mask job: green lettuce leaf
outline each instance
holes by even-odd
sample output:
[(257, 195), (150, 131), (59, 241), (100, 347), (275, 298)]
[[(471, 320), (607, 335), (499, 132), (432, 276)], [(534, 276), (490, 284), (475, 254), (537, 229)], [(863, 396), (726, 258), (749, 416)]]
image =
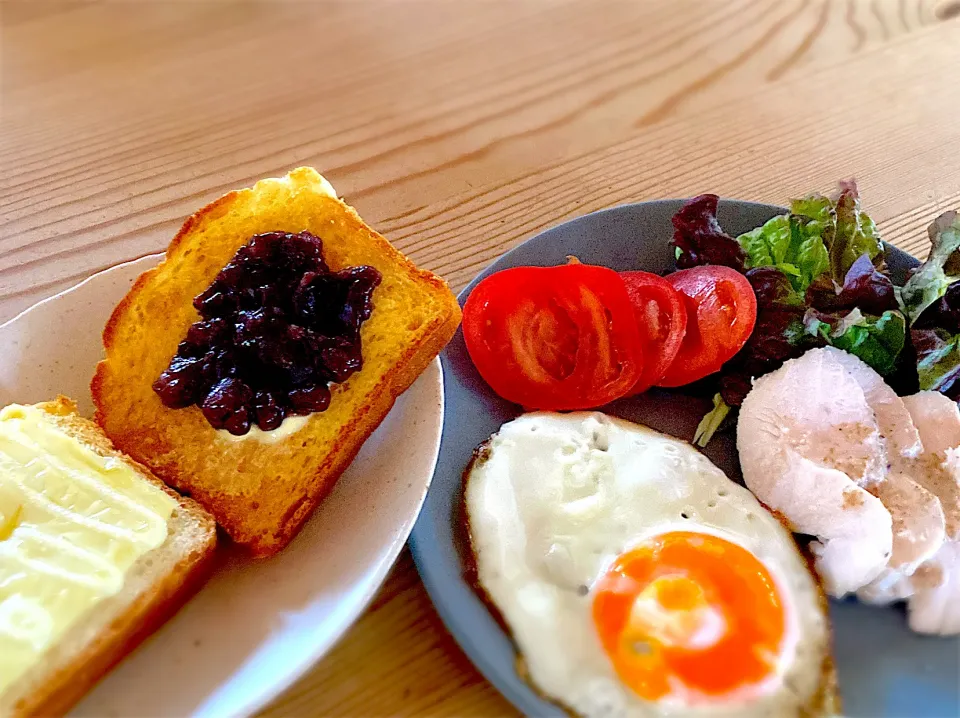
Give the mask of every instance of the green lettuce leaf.
[(780, 215), (769, 220), (763, 225), (736, 238), (747, 255), (747, 268), (770, 266), (776, 267), (786, 261), (791, 241), (791, 230), (787, 215)]
[(906, 339), (906, 318), (898, 311), (888, 310), (878, 317), (863, 314), (858, 307), (843, 316), (823, 314), (814, 310), (809, 310), (803, 320), (808, 334), (821, 337), (830, 345), (855, 355), (884, 376), (891, 374), (895, 368), (897, 359), (903, 349)]
[(836, 225), (832, 240), (827, 243), (829, 248), (831, 273), (835, 281), (842, 283), (847, 273), (855, 261), (864, 254), (876, 262), (878, 257), (882, 263), (883, 249), (875, 223), (866, 213), (861, 210), (859, 197), (856, 185), (852, 181), (840, 183), (840, 193), (834, 207)]
[(758, 228), (739, 236), (737, 240), (747, 255), (745, 268), (774, 267), (788, 276), (794, 289), (802, 294), (815, 279), (829, 268), (829, 255), (820, 234), (821, 226), (815, 221), (803, 216), (791, 214), (774, 217)]
[(815, 233), (822, 238), (826, 246), (830, 246), (833, 240), (836, 224), (836, 214), (834, 204), (829, 198), (819, 194), (814, 194), (802, 199), (796, 199), (791, 202), (791, 214), (807, 218), (814, 225), (810, 227), (811, 233)]
[(941, 329), (929, 329), (921, 330), (913, 329), (911, 334), (917, 357), (917, 367), (920, 389), (949, 393), (960, 376), (960, 335), (953, 336)]
[(830, 265), (828, 252), (821, 234), (822, 228), (817, 221), (808, 221), (797, 215), (792, 215), (791, 221), (793, 244), (796, 248), (795, 263), (800, 271), (801, 282), (796, 286), (799, 292), (803, 293), (816, 278), (828, 270)]
[(883, 265), (882, 246), (875, 223), (861, 208), (857, 189), (854, 182), (840, 182), (840, 190), (836, 200), (817, 194), (792, 201), (790, 214), (772, 218), (762, 226), (736, 238), (747, 256), (745, 268), (774, 267), (790, 277), (793, 288), (802, 294), (815, 281), (826, 275), (827, 280), (841, 285), (856, 260), (864, 255), (875, 264)]
[(899, 296), (903, 310), (912, 324), (917, 321), (922, 313), (946, 294), (948, 287), (960, 278), (960, 218), (954, 210), (941, 215), (929, 226), (928, 231), (931, 241), (931, 248), (927, 258), (902, 287)]
[(701, 448), (706, 447), (731, 410), (730, 406), (726, 404), (720, 393), (716, 393), (713, 398), (713, 409), (704, 416), (697, 428), (693, 439), (693, 443)]

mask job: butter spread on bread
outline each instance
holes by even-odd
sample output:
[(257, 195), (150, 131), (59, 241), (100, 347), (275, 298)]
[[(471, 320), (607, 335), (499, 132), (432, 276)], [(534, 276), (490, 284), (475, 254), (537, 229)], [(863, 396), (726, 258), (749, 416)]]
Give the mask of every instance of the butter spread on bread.
[[(452, 337), (459, 323), (461, 309), (443, 280), (417, 267), (361, 220), (354, 210), (336, 197), (329, 184), (312, 168), (300, 168), (281, 178), (263, 179), (252, 188), (231, 192), (188, 218), (158, 267), (141, 276), (115, 310), (104, 331), (105, 358), (98, 367), (91, 388), (100, 424), (116, 445), (174, 487), (190, 495), (208, 509), (236, 542), (246, 545), (257, 555), (271, 555), (290, 541), (391, 408), (397, 397), (414, 381)], [(153, 388), (153, 383), (170, 365), (189, 329), (202, 318), (193, 304), (252, 237), (269, 233), (308, 233), (322, 241), (323, 259), (332, 272), (361, 267), (372, 267), (382, 278), (372, 294), (372, 312), (360, 328), (362, 367), (343, 381), (329, 384), (329, 405), (311, 414), (288, 436), (235, 440), (212, 426), (196, 404), (177, 409), (164, 405)]]
[(138, 466), (113, 450), (94, 424), (77, 416), (72, 402), (62, 398), (54, 402), (28, 406), (14, 404), (0, 410), (0, 716), (59, 713), (80, 696), (164, 616), (196, 585), (215, 545), (215, 522), (191, 501), (177, 496)]
[(306, 425), (308, 420), (306, 416), (287, 416), (277, 429), (265, 431), (254, 425), (249, 430), (245, 435), (235, 435), (224, 429), (217, 430), (220, 438), (230, 441), (236, 441), (253, 440), (268, 443), (275, 443), (286, 439), (296, 433)]
[(177, 503), (160, 488), (144, 481), (124, 462), (101, 456), (60, 431), (40, 408), (12, 404), (0, 411), (0, 587), (0, 692), (22, 673), (95, 603), (122, 590), (126, 570), (142, 555), (162, 544), (167, 536), (167, 522)]

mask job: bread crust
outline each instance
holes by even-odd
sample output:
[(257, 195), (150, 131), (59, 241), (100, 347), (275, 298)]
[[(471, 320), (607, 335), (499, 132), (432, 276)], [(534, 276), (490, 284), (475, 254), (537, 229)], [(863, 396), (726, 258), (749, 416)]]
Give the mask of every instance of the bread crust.
[[(216, 526), (212, 517), (195, 502), (170, 490), (145, 467), (116, 451), (109, 440), (95, 424), (79, 416), (72, 401), (60, 395), (56, 400), (35, 405), (50, 415), (52, 421), (65, 432), (101, 455), (121, 460), (144, 479), (161, 488), (179, 504), (170, 522), (172, 528), (164, 544), (141, 557), (128, 572), (128, 576), (141, 564), (155, 560), (181, 538), (178, 529), (197, 533), (188, 550), (181, 555), (172, 567), (140, 591), (132, 601), (123, 593), (104, 599), (93, 610), (99, 613), (118, 609), (107, 625), (90, 640), (84, 641), (87, 619), (82, 619), (66, 632), (54, 648), (53, 666), (39, 666), (29, 671), (6, 689), (0, 703), (0, 712), (15, 718), (63, 715), (108, 672), (174, 613), (202, 586), (212, 568), (216, 538)], [(57, 648), (75, 641), (84, 644), (81, 650), (56, 656)], [(17, 696), (9, 706), (7, 696)]]
[[(298, 168), (282, 178), (262, 180), (251, 189), (232, 191), (189, 217), (171, 243), (161, 264), (140, 276), (112, 314), (103, 332), (106, 359), (99, 364), (91, 385), (97, 420), (120, 449), (148, 466), (158, 476), (208, 509), (233, 540), (248, 547), (255, 556), (267, 556), (285, 547), (330, 489), (399, 397), (450, 340), (460, 322), (460, 307), (444, 281), (417, 267), (362, 221), (353, 208), (328, 193), (329, 184), (312, 168)], [(303, 429), (277, 442), (231, 441), (209, 426), (197, 407), (175, 410), (164, 407), (150, 386), (169, 362), (189, 326), (200, 318), (191, 303), (250, 237), (263, 231), (312, 231), (324, 241), (324, 257), (333, 270), (368, 263), (380, 271), (384, 279), (374, 293), (374, 311), (361, 330), (365, 366), (341, 385), (333, 385), (331, 405), (325, 412), (311, 415)]]

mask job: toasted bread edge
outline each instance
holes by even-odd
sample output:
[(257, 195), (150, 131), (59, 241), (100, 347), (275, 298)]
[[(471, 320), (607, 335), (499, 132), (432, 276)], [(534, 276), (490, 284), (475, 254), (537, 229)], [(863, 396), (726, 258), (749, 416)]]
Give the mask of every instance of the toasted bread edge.
[[(171, 241), (158, 265), (140, 274), (133, 284), (111, 313), (102, 331), (102, 342), (106, 352), (113, 348), (118, 326), (136, 298), (156, 275), (161, 273), (170, 253), (178, 251), (185, 237), (218, 209), (228, 206), (245, 192), (252, 192), (252, 189), (232, 191), (213, 201), (186, 219), (178, 232)], [(91, 385), (91, 389), (102, 381), (101, 370), (107, 362), (106, 358), (98, 363)], [(98, 394), (94, 391), (93, 396), (97, 412), (99, 412)]]

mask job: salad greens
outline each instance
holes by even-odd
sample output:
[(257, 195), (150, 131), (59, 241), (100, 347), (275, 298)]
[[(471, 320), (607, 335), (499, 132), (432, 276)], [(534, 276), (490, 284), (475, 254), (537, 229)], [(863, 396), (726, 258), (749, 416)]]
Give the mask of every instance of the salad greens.
[(896, 360), (904, 346), (906, 338), (906, 320), (899, 311), (886, 311), (879, 317), (864, 315), (859, 308), (855, 308), (846, 315), (834, 321), (835, 316), (822, 315), (814, 310), (809, 311), (805, 320), (806, 330), (813, 335), (818, 335), (829, 345), (842, 349), (859, 357), (881, 375), (889, 375), (894, 371)]
[(858, 259), (864, 256), (871, 261), (879, 257), (882, 262), (882, 246), (873, 220), (861, 210), (857, 190), (853, 182), (841, 183), (841, 191), (834, 201), (819, 194), (792, 201), (790, 213), (773, 218), (760, 227), (739, 236), (737, 240), (747, 255), (745, 266), (749, 268), (773, 266), (784, 273), (798, 292), (803, 293), (818, 278), (830, 279), (842, 284), (850, 269)]
[(731, 408), (723, 399), (721, 393), (716, 393), (713, 398), (713, 407), (711, 411), (707, 413), (701, 421), (696, 430), (693, 440), (694, 444), (701, 447), (705, 447), (715, 433), (719, 428), (731, 410)]
[(716, 213), (719, 199), (717, 195), (705, 194), (694, 198), (685, 203), (672, 219), (675, 230), (674, 239), (676, 266), (681, 269), (710, 264), (728, 266), (742, 272), (744, 268), (745, 256), (739, 244), (722, 230), (716, 217)]
[(960, 336), (951, 336), (942, 329), (912, 330), (912, 340), (918, 357), (917, 364), (919, 387), (922, 390), (940, 391), (951, 395), (950, 391), (960, 374)]
[(822, 228), (819, 222), (811, 221), (803, 216), (791, 213), (773, 218), (760, 227), (738, 237), (737, 241), (747, 254), (746, 268), (774, 267), (787, 276), (796, 291), (803, 293), (813, 280), (828, 269), (830, 260), (822, 235)]
[(904, 310), (912, 323), (916, 322), (922, 313), (945, 295), (949, 286), (960, 279), (960, 219), (955, 212), (947, 212), (936, 219), (928, 229), (932, 246), (927, 259), (908, 280), (901, 289), (900, 295)]
[(960, 399), (960, 337), (960, 245), (960, 218), (953, 210), (939, 216), (928, 228), (932, 246), (925, 262), (919, 266), (900, 291), (900, 298), (911, 324), (910, 336), (917, 359), (918, 380), (920, 388), (939, 391), (955, 399)]
[(862, 210), (856, 184), (842, 181), (835, 196), (812, 195), (792, 202), (789, 212), (733, 239), (723, 231), (716, 217), (718, 197), (704, 194), (685, 204), (674, 219), (677, 266), (683, 268), (704, 264), (724, 264), (744, 273), (757, 295), (758, 313), (754, 331), (742, 350), (722, 367), (713, 380), (717, 388), (712, 408), (697, 429), (696, 442), (703, 447), (749, 391), (752, 380), (815, 347), (834, 346), (858, 356), (896, 387), (908, 392), (920, 388), (960, 394), (960, 220), (955, 212), (942, 215), (930, 228), (932, 247), (929, 257), (901, 288), (895, 287), (885, 269), (883, 246), (875, 222)]
[(866, 255), (861, 255), (850, 267), (838, 288), (836, 284), (831, 278), (821, 277), (808, 288), (806, 295), (807, 303), (824, 311), (835, 311), (848, 310), (857, 307), (865, 312), (878, 315), (887, 310), (898, 309), (897, 290), (888, 276), (876, 268)]
[(853, 263), (860, 257), (865, 255), (872, 260), (879, 258), (882, 263), (883, 249), (874, 221), (860, 209), (858, 190), (853, 180), (840, 183), (840, 192), (833, 208), (835, 215), (835, 235), (829, 244), (831, 273), (835, 281), (842, 282)]

